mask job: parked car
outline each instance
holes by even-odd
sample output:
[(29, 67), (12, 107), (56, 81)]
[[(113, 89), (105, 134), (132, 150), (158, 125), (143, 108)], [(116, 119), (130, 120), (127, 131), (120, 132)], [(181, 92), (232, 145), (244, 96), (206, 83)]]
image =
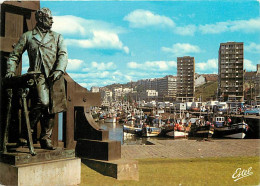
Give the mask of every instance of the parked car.
[(255, 115), (259, 116), (260, 114), (260, 109), (259, 108), (255, 108), (253, 109), (248, 109), (244, 111), (244, 115)]

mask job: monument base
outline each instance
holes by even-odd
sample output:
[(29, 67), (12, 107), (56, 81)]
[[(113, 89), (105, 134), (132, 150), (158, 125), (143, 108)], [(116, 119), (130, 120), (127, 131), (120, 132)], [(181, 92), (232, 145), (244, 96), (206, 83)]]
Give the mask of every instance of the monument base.
[(20, 186), (37, 185), (53, 185), (51, 186), (60, 185), (76, 185), (80, 183), (81, 167), (81, 160), (78, 158), (74, 158), (72, 159), (52, 160), (52, 161), (41, 163), (37, 163), (25, 164), (16, 166), (0, 162), (0, 184), (5, 185), (16, 185)]
[(93, 159), (82, 158), (81, 160), (82, 162), (83, 163), (92, 169), (106, 176), (109, 176), (117, 179), (118, 180), (134, 180), (138, 181), (139, 179), (138, 161), (134, 160), (122, 160), (122, 159), (110, 161), (95, 160)]
[(80, 183), (81, 171), (81, 162), (80, 158), (75, 158), (75, 151), (73, 150), (59, 148), (55, 150), (50, 150), (40, 149), (36, 144), (35, 146), (36, 156), (29, 155), (28, 148), (20, 147), (14, 149), (10, 148), (8, 153), (0, 154), (0, 185), (17, 185), (21, 186), (36, 185), (58, 185), (76, 185)]

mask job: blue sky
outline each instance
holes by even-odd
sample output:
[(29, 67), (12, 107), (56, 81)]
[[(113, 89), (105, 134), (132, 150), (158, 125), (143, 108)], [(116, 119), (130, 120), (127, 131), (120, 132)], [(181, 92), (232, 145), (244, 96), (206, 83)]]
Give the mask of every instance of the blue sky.
[[(176, 75), (177, 71), (177, 57), (188, 56), (195, 56), (195, 73), (218, 73), (217, 63), (219, 43), (229, 41), (244, 42), (244, 66), (247, 71), (256, 70), (255, 66), (260, 63), (260, 26), (259, 5), (258, 1), (167, 1), (71, 1), (41, 1), (41, 7), (49, 7), (54, 17), (54, 21), (53, 30), (62, 34), (66, 41), (69, 55), (69, 62), (67, 71), (73, 79), (83, 86), (89, 89), (92, 86), (103, 86), (114, 83), (124, 83), (141, 79), (164, 77), (166, 75)], [(28, 69), (25, 64), (24, 69)]]

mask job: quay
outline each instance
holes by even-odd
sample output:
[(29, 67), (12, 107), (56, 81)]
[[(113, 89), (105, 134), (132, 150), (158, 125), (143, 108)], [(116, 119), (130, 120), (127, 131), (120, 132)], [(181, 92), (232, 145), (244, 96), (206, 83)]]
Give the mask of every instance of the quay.
[(190, 140), (186, 139), (180, 140), (167, 140), (163, 139), (161, 140), (151, 138), (147, 141), (155, 145), (122, 145), (122, 159), (134, 159), (157, 158), (195, 158), (218, 157), (239, 157), (260, 156), (260, 139), (220, 139), (198, 140)]

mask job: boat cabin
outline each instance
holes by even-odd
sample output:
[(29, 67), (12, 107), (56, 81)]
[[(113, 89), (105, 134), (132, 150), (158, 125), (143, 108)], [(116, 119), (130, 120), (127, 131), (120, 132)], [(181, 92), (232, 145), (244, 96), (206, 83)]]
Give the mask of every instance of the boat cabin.
[(214, 117), (213, 119), (213, 123), (215, 126), (216, 127), (223, 127), (225, 122), (225, 118), (223, 117)]

